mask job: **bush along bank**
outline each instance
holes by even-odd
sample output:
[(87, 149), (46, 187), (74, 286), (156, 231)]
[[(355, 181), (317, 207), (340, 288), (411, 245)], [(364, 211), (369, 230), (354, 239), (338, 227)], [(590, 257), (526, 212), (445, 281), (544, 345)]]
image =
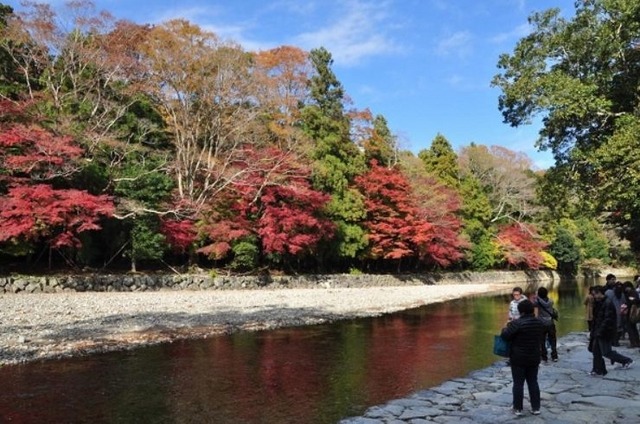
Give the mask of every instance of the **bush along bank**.
[(466, 284), (496, 284), (559, 283), (560, 277), (557, 273), (550, 271), (496, 271), (479, 273), (470, 272), (411, 274), (404, 275), (342, 274), (284, 276), (211, 276), (204, 274), (134, 274), (128, 275), (100, 274), (30, 276), (20, 275), (0, 276), (0, 293), (45, 293), (68, 292), (129, 292), (167, 290), (211, 290), (234, 289), (334, 288), (369, 287), (391, 286)]

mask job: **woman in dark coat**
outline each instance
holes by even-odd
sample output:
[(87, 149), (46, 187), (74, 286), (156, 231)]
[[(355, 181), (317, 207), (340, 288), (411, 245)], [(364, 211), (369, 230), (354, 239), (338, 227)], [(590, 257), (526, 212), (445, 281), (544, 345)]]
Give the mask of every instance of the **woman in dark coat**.
[(524, 300), (517, 305), (522, 317), (508, 323), (501, 333), (501, 337), (511, 343), (510, 360), (513, 382), (513, 410), (516, 415), (522, 415), (524, 394), (524, 384), (526, 380), (533, 415), (540, 415), (540, 391), (538, 381), (538, 372), (540, 361), (540, 343), (544, 330), (544, 324), (534, 314), (534, 305), (528, 300)]

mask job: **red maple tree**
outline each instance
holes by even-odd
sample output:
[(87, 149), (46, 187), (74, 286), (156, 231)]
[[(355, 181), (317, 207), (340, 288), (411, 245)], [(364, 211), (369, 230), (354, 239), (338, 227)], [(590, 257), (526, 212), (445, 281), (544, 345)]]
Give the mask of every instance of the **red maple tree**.
[(334, 226), (332, 222), (322, 216), (321, 212), (324, 206), (329, 200), (329, 196), (312, 189), (307, 181), (303, 179), (298, 179), (290, 182), (288, 186), (274, 186), (266, 188), (260, 199), (263, 210), (257, 224), (257, 232), (261, 239), (264, 251), (270, 253), (289, 254), (293, 256), (303, 253), (312, 253), (314, 249), (321, 240), (330, 238), (334, 230)]
[(469, 248), (469, 243), (461, 237), (462, 222), (457, 214), (461, 205), (461, 198), (453, 189), (442, 184), (432, 177), (424, 175), (422, 176), (415, 176), (412, 182), (412, 188), (419, 212), (418, 216), (430, 224), (430, 231), (421, 232), (419, 241), (417, 241), (419, 258), (424, 262), (445, 267), (449, 266), (464, 258), (464, 249)]
[(330, 197), (311, 188), (309, 181), (310, 169), (299, 162), (294, 154), (275, 148), (268, 148), (261, 150), (251, 150), (252, 157), (247, 161), (252, 163), (252, 169), (229, 186), (227, 190), (219, 195), (216, 201), (205, 215), (203, 231), (211, 243), (197, 250), (219, 260), (228, 255), (234, 241), (253, 234), (258, 238), (264, 252), (298, 256), (312, 253), (320, 241), (331, 238), (334, 231), (334, 224), (323, 215), (324, 208)]
[(66, 246), (78, 247), (80, 243), (77, 235), (85, 231), (100, 229), (99, 222), (100, 218), (114, 214), (114, 206), (110, 197), (102, 195), (94, 195), (84, 191), (71, 188), (54, 188), (53, 181), (62, 180), (78, 170), (77, 162), (83, 154), (83, 150), (74, 144), (70, 137), (55, 135), (40, 127), (26, 125), (28, 119), (22, 115), (24, 108), (14, 107), (3, 110), (12, 116), (6, 117), (0, 125), (0, 206), (0, 242), (10, 242), (14, 243), (44, 241), (54, 248)]
[(370, 256), (374, 259), (399, 259), (417, 255), (415, 242), (417, 233), (430, 232), (430, 224), (418, 218), (418, 209), (411, 195), (411, 188), (405, 177), (395, 168), (387, 168), (378, 165), (377, 161), (373, 160), (370, 165), (370, 171), (356, 178), (355, 182), (365, 199), (365, 205), (367, 212), (365, 226), (368, 230)]
[(455, 197), (433, 182), (425, 181), (425, 184), (433, 184), (434, 190), (424, 192), (431, 193), (431, 199), (423, 194), (418, 196), (404, 175), (395, 167), (383, 167), (373, 160), (367, 173), (356, 178), (356, 183), (364, 196), (367, 213), (366, 226), (369, 232), (370, 254), (372, 258), (392, 259), (415, 258), (426, 264), (435, 264), (446, 267), (462, 258), (464, 243), (459, 235), (460, 223), (453, 213), (457, 208), (458, 203)]
[(541, 253), (548, 244), (540, 239), (535, 229), (532, 225), (521, 223), (514, 223), (502, 227), (497, 237), (497, 243), (503, 257), (508, 265), (516, 267), (522, 267), (530, 269), (538, 269), (544, 260)]
[(186, 253), (195, 241), (197, 235), (194, 222), (189, 220), (162, 219), (160, 230), (165, 237), (167, 242), (176, 253)]
[(48, 239), (50, 246), (55, 248), (62, 247), (80, 247), (77, 235), (85, 231), (101, 229), (98, 223), (101, 216), (110, 216), (114, 211), (114, 207), (108, 196), (95, 196), (83, 191), (71, 189), (61, 190), (55, 190), (49, 185), (39, 184), (31, 186), (25, 185), (10, 188), (5, 196), (0, 197), (2, 205), (0, 212), (0, 242), (37, 241), (41, 239)]

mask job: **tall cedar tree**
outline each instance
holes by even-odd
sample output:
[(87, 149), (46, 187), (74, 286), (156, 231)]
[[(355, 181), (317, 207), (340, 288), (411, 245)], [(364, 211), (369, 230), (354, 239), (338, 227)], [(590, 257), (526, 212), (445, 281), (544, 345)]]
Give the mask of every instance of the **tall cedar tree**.
[(336, 245), (327, 247), (324, 254), (337, 262), (341, 260), (354, 258), (366, 246), (365, 231), (359, 224), (365, 215), (363, 201), (358, 191), (352, 188), (353, 178), (364, 171), (364, 157), (350, 138), (350, 122), (344, 110), (344, 89), (331, 69), (333, 61), (329, 52), (323, 48), (310, 51), (310, 57), (316, 73), (310, 80), (311, 104), (303, 108), (302, 119), (305, 130), (314, 143), (312, 154), (313, 163), (313, 187), (332, 196), (327, 211), (337, 226)]

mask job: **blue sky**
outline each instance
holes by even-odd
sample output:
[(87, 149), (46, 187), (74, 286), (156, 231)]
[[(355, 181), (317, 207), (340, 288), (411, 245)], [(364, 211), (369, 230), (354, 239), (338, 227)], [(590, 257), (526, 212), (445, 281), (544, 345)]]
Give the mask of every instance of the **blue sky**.
[[(107, 10), (117, 17), (141, 23), (157, 23), (176, 18), (184, 18), (224, 38), (238, 42), (248, 50), (263, 50), (283, 45), (293, 45), (307, 50), (323, 46), (331, 52), (334, 60), (333, 69), (357, 108), (369, 108), (373, 113), (385, 115), (391, 131), (399, 137), (402, 148), (417, 152), (428, 147), (438, 133), (444, 135), (456, 149), (471, 143), (502, 146), (527, 154), (540, 169), (552, 165), (551, 154), (537, 152), (534, 146), (538, 130), (537, 124), (514, 129), (503, 123), (498, 107), (499, 89), (489, 87), (500, 53), (511, 53), (516, 42), (530, 30), (526, 19), (532, 12), (558, 6), (566, 16), (574, 15), (573, 0), (234, 0), (157, 0), (151, 1), (121, 0), (96, 0), (97, 10)], [(19, 1), (11, 0), (7, 3), (19, 10)], [(62, 0), (48, 1), (56, 7)]]

